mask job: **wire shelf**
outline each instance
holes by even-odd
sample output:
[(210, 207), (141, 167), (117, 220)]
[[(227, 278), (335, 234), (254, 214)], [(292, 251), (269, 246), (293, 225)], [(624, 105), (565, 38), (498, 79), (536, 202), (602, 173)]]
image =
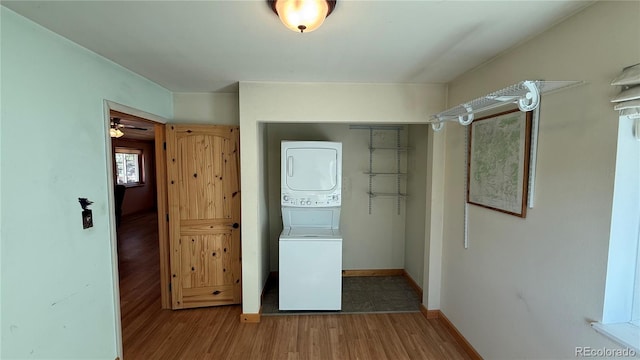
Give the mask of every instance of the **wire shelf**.
[(534, 110), (521, 108), (529, 106), (535, 108), (538, 104), (540, 94), (547, 94), (562, 89), (585, 83), (582, 81), (548, 81), (537, 80), (533, 81), (523, 81), (521, 82), (464, 103), (434, 115), (427, 122), (433, 124), (437, 124), (447, 121), (454, 121), (465, 122), (465, 117), (470, 119), (466, 125), (473, 120), (473, 114), (480, 113), (510, 104), (518, 103), (520, 107), (523, 111)]
[(367, 192), (367, 193), (371, 198), (378, 197), (396, 197), (403, 198), (409, 196), (405, 193), (393, 193), (373, 192)]
[(364, 174), (371, 176), (382, 175), (382, 176), (386, 175), (391, 176), (404, 176), (408, 175), (407, 173), (399, 172), (364, 172)]
[(406, 151), (413, 150), (409, 147), (404, 147), (400, 146), (398, 147), (369, 147), (370, 152), (371, 151), (378, 150), (387, 150), (402, 151)]

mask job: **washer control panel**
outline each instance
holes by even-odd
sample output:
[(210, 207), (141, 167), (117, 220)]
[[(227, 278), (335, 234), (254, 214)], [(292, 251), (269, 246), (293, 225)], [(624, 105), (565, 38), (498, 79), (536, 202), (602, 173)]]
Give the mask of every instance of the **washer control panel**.
[(340, 195), (336, 193), (332, 194), (324, 195), (310, 195), (303, 197), (296, 197), (295, 195), (284, 193), (281, 198), (281, 205), (284, 206), (307, 207), (316, 207), (341, 206), (341, 200)]

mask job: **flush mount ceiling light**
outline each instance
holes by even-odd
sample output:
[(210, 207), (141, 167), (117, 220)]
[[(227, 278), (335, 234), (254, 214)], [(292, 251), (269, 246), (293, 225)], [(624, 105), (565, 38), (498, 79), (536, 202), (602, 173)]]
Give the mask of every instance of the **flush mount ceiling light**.
[(267, 0), (273, 11), (277, 14), (284, 25), (288, 28), (294, 31), (303, 33), (313, 31), (322, 25), (325, 18), (331, 14), (336, 4), (336, 0)]

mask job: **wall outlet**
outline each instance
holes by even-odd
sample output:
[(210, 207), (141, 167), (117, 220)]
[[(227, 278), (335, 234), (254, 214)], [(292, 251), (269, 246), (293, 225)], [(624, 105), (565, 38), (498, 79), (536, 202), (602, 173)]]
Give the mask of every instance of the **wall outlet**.
[(93, 223), (92, 210), (88, 209), (86, 209), (82, 211), (83, 230), (84, 229), (85, 229), (93, 227)]

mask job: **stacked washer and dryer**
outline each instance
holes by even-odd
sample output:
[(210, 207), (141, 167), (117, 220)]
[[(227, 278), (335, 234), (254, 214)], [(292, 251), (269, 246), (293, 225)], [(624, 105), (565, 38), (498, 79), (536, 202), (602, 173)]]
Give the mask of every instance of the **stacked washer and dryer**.
[(281, 146), (281, 200), (283, 227), (279, 240), (279, 310), (341, 310), (342, 282), (342, 236), (340, 230), (340, 220), (342, 176), (342, 144), (338, 142), (316, 141), (282, 141)]

